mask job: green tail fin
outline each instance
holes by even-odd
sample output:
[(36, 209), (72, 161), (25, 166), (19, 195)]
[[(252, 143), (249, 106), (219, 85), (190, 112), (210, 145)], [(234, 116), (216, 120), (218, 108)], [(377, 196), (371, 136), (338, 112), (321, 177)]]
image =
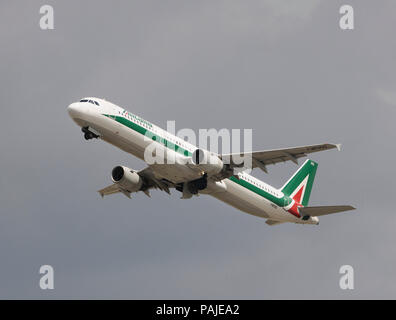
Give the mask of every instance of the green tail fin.
[(290, 179), (286, 183), (281, 189), (282, 192), (304, 206), (308, 206), (309, 199), (311, 192), (318, 164), (313, 161), (308, 159), (304, 163)]

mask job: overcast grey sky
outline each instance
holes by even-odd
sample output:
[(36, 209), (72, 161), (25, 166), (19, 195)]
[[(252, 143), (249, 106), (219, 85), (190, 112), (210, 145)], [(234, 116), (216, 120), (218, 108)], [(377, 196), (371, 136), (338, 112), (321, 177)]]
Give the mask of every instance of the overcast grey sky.
[[(339, 7), (346, 2), (337, 0), (265, 1), (208, 1), (19, 1), (3, 0), (0, 4), (0, 102), (2, 113), (0, 120), (1, 175), (0, 184), (0, 298), (184, 298), (234, 298), (238, 299), (293, 298), (396, 298), (396, 215), (393, 205), (395, 186), (395, 151), (396, 81), (395, 1), (346, 1), (355, 9), (355, 31), (342, 31), (339, 27)], [(101, 141), (86, 141), (66, 112), (67, 105), (85, 96), (103, 97), (163, 127), (167, 120), (176, 120), (176, 128), (253, 128), (253, 148), (259, 150), (328, 142), (343, 143), (343, 152), (331, 151), (311, 156), (319, 165), (310, 205), (352, 204), (358, 208), (355, 212), (322, 217), (320, 226), (283, 225), (268, 227), (264, 220), (240, 212), (208, 196), (185, 200), (175, 190), (171, 196), (154, 190), (151, 200), (141, 193), (131, 199), (118, 194), (102, 200), (96, 191), (110, 183), (110, 171), (115, 165), (122, 164), (137, 169), (144, 168), (144, 163)], [(254, 170), (254, 175), (279, 188), (296, 169), (293, 163), (269, 167), (269, 175)], [(355, 272), (355, 290), (346, 292), (339, 288), (339, 267), (346, 264), (353, 265)], [(44, 4), (53, 5), (55, 12), (55, 30), (44, 31), (39, 28), (39, 7)], [(55, 291), (39, 289), (39, 266), (51, 264), (55, 270)]]

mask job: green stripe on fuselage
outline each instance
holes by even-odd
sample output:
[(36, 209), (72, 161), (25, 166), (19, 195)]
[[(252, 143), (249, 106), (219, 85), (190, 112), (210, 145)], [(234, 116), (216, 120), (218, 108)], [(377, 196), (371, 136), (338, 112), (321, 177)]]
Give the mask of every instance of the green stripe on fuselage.
[[(193, 154), (191, 152), (161, 137), (141, 126), (130, 120), (120, 116), (115, 116), (111, 115), (103, 114), (105, 116), (116, 121), (137, 132), (148, 137), (148, 138), (161, 144), (168, 148), (186, 156), (190, 156)], [(292, 202), (292, 198), (285, 196), (279, 198), (250, 183), (245, 180), (236, 178), (237, 177), (233, 176), (228, 179), (235, 183), (261, 196), (279, 206), (284, 207), (288, 205)]]
[(105, 116), (116, 121), (141, 134), (147, 137), (147, 138), (157, 142), (172, 150), (177, 152), (186, 156), (190, 156), (193, 154), (192, 153), (185, 149), (158, 135), (138, 124), (123, 117), (119, 116), (115, 116), (104, 114), (103, 115)]
[(236, 178), (237, 177), (233, 176), (229, 178), (229, 179), (234, 182), (261, 196), (281, 207), (284, 207), (291, 203), (292, 200), (288, 197), (283, 197), (279, 198), (250, 183), (245, 180)]

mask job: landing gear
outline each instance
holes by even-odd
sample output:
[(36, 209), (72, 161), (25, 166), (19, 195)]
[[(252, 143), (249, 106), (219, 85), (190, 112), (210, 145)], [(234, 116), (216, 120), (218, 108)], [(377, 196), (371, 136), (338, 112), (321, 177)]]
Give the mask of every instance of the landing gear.
[(89, 140), (94, 138), (98, 138), (99, 136), (99, 135), (92, 132), (89, 127), (84, 127), (81, 129), (84, 134), (84, 136), (85, 140)]
[(192, 197), (192, 195), (198, 195), (199, 191), (206, 189), (207, 185), (207, 175), (206, 173), (200, 178), (192, 181), (186, 182), (185, 182), (176, 186), (176, 190), (177, 190), (183, 193), (182, 199), (187, 199)]

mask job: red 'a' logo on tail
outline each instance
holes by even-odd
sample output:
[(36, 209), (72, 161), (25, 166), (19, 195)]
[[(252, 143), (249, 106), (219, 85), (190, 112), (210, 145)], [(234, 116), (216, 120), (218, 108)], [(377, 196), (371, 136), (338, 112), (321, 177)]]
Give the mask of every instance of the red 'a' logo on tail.
[(297, 191), (293, 197), (293, 198), (297, 203), (301, 203), (303, 192), (305, 187), (304, 183), (303, 185), (301, 185), (299, 190)]
[(299, 207), (304, 207), (301, 205), (302, 199), (303, 201), (304, 192), (306, 187), (308, 175), (307, 178), (298, 186), (294, 192), (294, 195), (291, 196), (294, 201), (294, 202), (293, 206), (287, 211), (289, 212), (295, 216), (299, 218), (301, 216), (298, 210)]
[(294, 191), (291, 195), (291, 198), (296, 202), (300, 204), (303, 202), (303, 198), (305, 193), (305, 189), (306, 189), (309, 176), (308, 174), (303, 181), (300, 184)]

